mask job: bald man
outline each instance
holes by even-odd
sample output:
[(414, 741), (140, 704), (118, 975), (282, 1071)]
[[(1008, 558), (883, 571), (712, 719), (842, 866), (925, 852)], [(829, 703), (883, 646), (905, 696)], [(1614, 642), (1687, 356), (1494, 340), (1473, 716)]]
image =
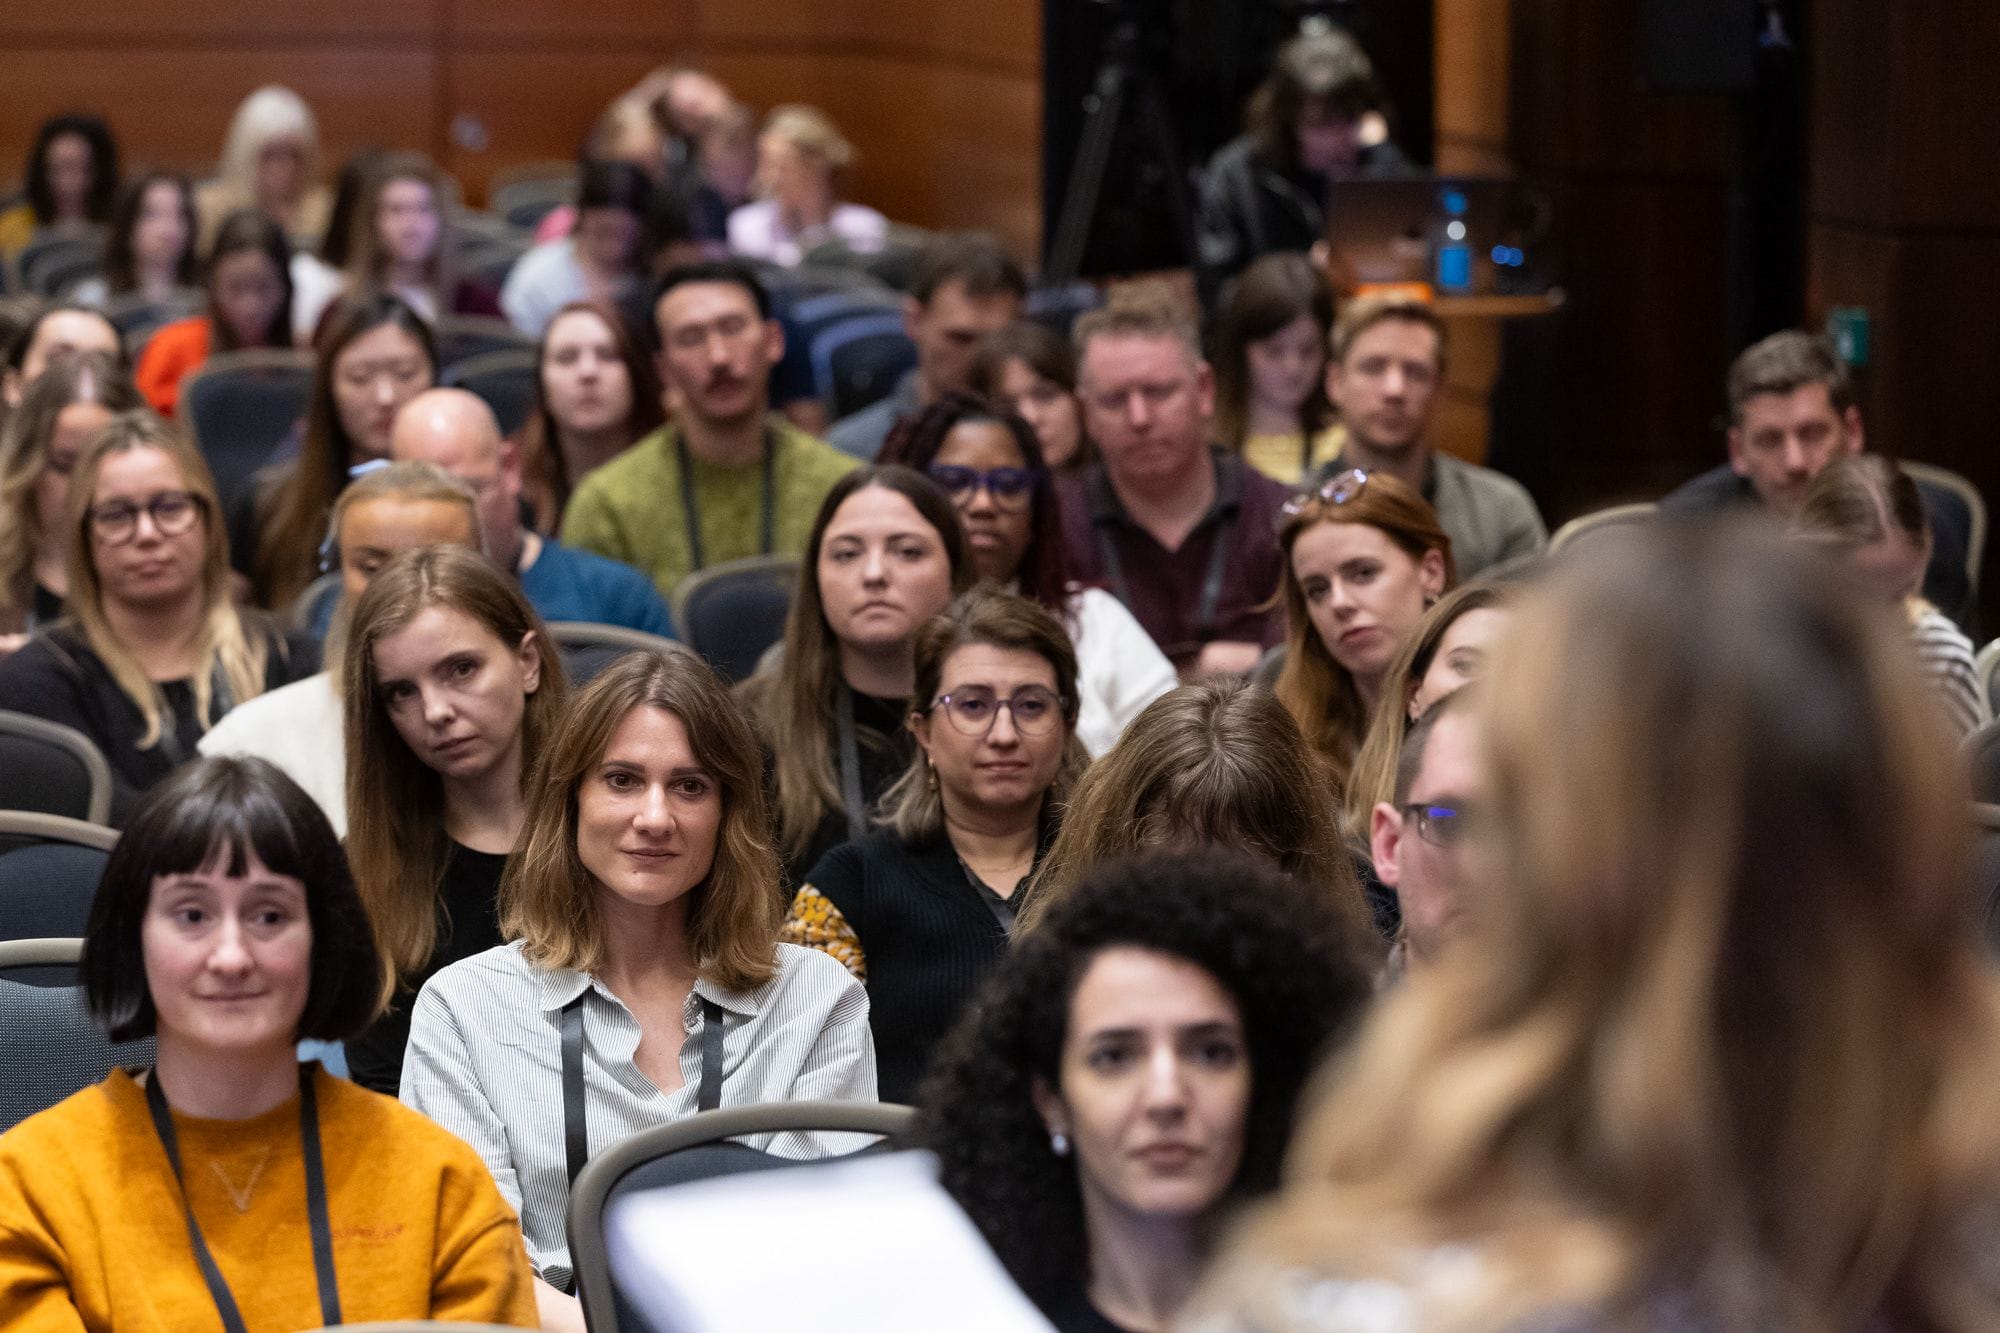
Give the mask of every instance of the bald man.
[(522, 521), (522, 467), (518, 447), (503, 439), (495, 417), (483, 400), (460, 388), (436, 388), (417, 395), (398, 412), (389, 447), (394, 460), (431, 462), (467, 485), (476, 497), (487, 555), (518, 577), (523, 592), (545, 622), (580, 621), (622, 626), (668, 637), (675, 635), (669, 610), (650, 580), (632, 567), (562, 545), (527, 528)]

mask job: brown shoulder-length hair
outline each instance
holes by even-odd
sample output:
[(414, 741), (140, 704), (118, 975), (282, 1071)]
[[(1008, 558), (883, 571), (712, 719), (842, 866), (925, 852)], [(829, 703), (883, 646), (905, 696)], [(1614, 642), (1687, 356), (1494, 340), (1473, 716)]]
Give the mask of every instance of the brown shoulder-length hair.
[(212, 723), (219, 684), (229, 695), (223, 709), (263, 693), (270, 652), (284, 650), (284, 640), (253, 612), (240, 612), (230, 594), (227, 536), (216, 489), (206, 461), (181, 430), (144, 409), (119, 414), (98, 435), (73, 472), (69, 497), (68, 596), (64, 610), (146, 722), (137, 747), (144, 750), (158, 744), (173, 716), (159, 688), (145, 668), (135, 648), (116, 637), (106, 615), (103, 588), (95, 566), (91, 528), (94, 491), (105, 460), (115, 454), (152, 448), (174, 462), (183, 487), (195, 498), (203, 527), (202, 620), (191, 679), (197, 720), (205, 728)]
[(739, 696), (772, 754), (776, 793), (775, 820), (781, 853), (788, 858), (803, 854), (824, 814), (844, 803), (833, 764), (831, 718), (841, 680), (837, 641), (825, 617), (818, 580), (818, 559), (826, 530), (844, 501), (871, 485), (902, 494), (939, 536), (951, 570), (954, 594), (965, 592), (974, 579), (967, 542), (953, 503), (930, 479), (902, 465), (863, 466), (846, 474), (831, 488), (817, 513), (803, 554), (777, 662), (738, 686)]
[(348, 857), (383, 951), (400, 976), (408, 976), (428, 961), (436, 943), (437, 897), (448, 855), (442, 778), (411, 751), (390, 720), (373, 665), (372, 649), (381, 639), (402, 629), (424, 608), (445, 607), (472, 617), (512, 652), (531, 637), (540, 650), (539, 681), (525, 702), (521, 726), (523, 779), (558, 724), (568, 689), (559, 653), (516, 582), (476, 551), (457, 546), (430, 546), (399, 554), (376, 574), (350, 612), (346, 649), (340, 665), (347, 761)]
[(48, 463), (48, 449), (61, 413), (74, 404), (95, 403), (115, 414), (136, 410), (145, 405), (125, 370), (106, 353), (88, 352), (55, 358), (43, 375), (28, 386), (20, 402), (0, 428), (0, 628), (21, 626), (34, 599), (33, 570), (41, 518), (53, 521), (57, 515), (39, 516), (35, 513), (35, 489)]
[(1507, 606), (1508, 588), (1495, 582), (1479, 580), (1448, 593), (1425, 613), (1386, 670), (1379, 702), (1354, 761), (1344, 795), (1344, 806), (1349, 833), (1365, 838), (1373, 805), (1393, 800), (1404, 739), (1411, 725), (1409, 702), (1429, 670), (1447, 633), (1457, 620), (1471, 611)]
[(1351, 674), (1335, 660), (1310, 621), (1304, 595), (1290, 565), (1293, 548), (1301, 533), (1321, 522), (1360, 523), (1375, 527), (1417, 561), (1434, 549), (1442, 554), (1445, 590), (1456, 586), (1457, 574), (1450, 541), (1430, 504), (1415, 489), (1384, 471), (1369, 472), (1357, 493), (1340, 504), (1308, 491), (1280, 529), (1279, 542), (1285, 565), (1278, 596), (1286, 615), (1286, 653), (1273, 690), (1344, 788), (1370, 718)]
[(261, 504), (252, 577), (258, 602), (268, 607), (284, 607), (315, 578), (320, 545), (334, 501), (348, 482), (353, 444), (341, 424), (335, 393), (336, 362), (350, 344), (376, 328), (392, 325), (409, 334), (421, 346), (434, 382), (438, 358), (430, 328), (413, 309), (394, 295), (376, 292), (344, 297), (328, 315), (316, 345), (315, 367), (300, 454)]
[(719, 788), (723, 817), (709, 876), (691, 892), (687, 940), (702, 978), (735, 992), (755, 989), (773, 977), (781, 916), (778, 863), (770, 838), (758, 745), (749, 724), (713, 670), (689, 651), (628, 653), (599, 674), (576, 698), (528, 775), (526, 822), (502, 881), (499, 900), (502, 934), (523, 941), (525, 958), (539, 967), (591, 972), (603, 963), (605, 941), (596, 883), (577, 850), (579, 788), (605, 756), (611, 735), (636, 708), (657, 708), (681, 720), (696, 760)]
[(536, 353), (536, 407), (521, 431), (521, 455), (527, 491), (536, 510), (538, 527), (551, 532), (558, 523), (579, 478), (572, 477), (561, 447), (560, 431), (549, 408), (544, 379), (549, 357), (550, 335), (559, 321), (571, 314), (588, 313), (608, 327), (631, 386), (632, 405), (624, 427), (628, 446), (660, 427), (664, 421), (663, 393), (655, 362), (627, 320), (612, 303), (599, 299), (585, 299), (569, 302), (557, 310), (546, 325)]
[(1064, 812), (1062, 827), (1027, 892), (1017, 924), (1022, 932), (1030, 930), (1102, 863), (1153, 848), (1216, 844), (1260, 853), (1318, 895), (1364, 957), (1380, 958), (1381, 944), (1339, 830), (1335, 785), (1287, 711), (1267, 692), (1229, 679), (1177, 688), (1146, 706), (1108, 752), (1084, 771)]
[[(1214, 370), (1216, 401), (1214, 425), (1215, 436), (1231, 448), (1240, 449), (1248, 430), (1253, 386), (1249, 360), (1249, 345), (1269, 338), (1304, 316), (1316, 327), (1323, 371), (1334, 317), (1333, 292), (1324, 275), (1304, 254), (1277, 252), (1259, 257), (1237, 278), (1218, 315), (1211, 335), (1210, 362)], [(1322, 374), (1315, 374), (1311, 391), (1300, 407), (1296, 427), (1308, 439), (1326, 426), (1333, 415)]]
[(1370, 113), (1386, 114), (1387, 101), (1368, 56), (1350, 34), (1337, 28), (1300, 35), (1279, 48), (1270, 73), (1245, 105), (1245, 126), (1260, 158), (1283, 173), (1300, 169), (1296, 125), (1301, 112), (1308, 107), (1350, 121), (1358, 121)]
[[(1060, 620), (1037, 602), (982, 584), (955, 601), (945, 613), (928, 620), (915, 637), (915, 681), (911, 718), (933, 713), (933, 702), (942, 690), (945, 664), (957, 649), (978, 645), (1039, 656), (1050, 665), (1061, 701), (1065, 743), (1061, 762), (1044, 797), (1044, 808), (1063, 806), (1090, 759), (1074, 731), (1079, 705), (1075, 650)], [(943, 829), (943, 808), (925, 756), (919, 750), (906, 771), (880, 799), (880, 822), (910, 844), (932, 837)]]
[(439, 234), (425, 268), (424, 285), (437, 297), (439, 313), (450, 313), (454, 275), (452, 270), (446, 213), (448, 196), (442, 171), (426, 156), (418, 152), (396, 151), (371, 156), (359, 196), (347, 222), (346, 274), (351, 287), (357, 291), (379, 287), (387, 261), (380, 234), (381, 199), (389, 185), (403, 181), (418, 181), (429, 189), (439, 220)]

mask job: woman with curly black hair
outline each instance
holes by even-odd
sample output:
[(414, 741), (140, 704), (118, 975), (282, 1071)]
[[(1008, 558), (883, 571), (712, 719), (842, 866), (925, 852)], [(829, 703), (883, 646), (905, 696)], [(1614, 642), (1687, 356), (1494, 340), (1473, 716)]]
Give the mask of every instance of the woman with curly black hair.
[(922, 1101), (920, 1139), (939, 1156), (942, 1182), (975, 1222), (1016, 1281), (1063, 1333), (1136, 1333), (1168, 1328), (1227, 1212), (1275, 1187), (1301, 1087), (1317, 1061), (1357, 1020), (1370, 992), (1369, 979), (1334, 921), (1277, 869), (1240, 854), (1203, 849), (1116, 863), (1089, 877), (1008, 953), (941, 1053)]

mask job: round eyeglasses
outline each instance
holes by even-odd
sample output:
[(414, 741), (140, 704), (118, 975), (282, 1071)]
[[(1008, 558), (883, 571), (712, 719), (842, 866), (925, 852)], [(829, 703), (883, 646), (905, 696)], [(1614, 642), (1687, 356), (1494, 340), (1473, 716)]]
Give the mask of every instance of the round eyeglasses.
[(1063, 700), (1056, 692), (1040, 686), (1031, 685), (1020, 688), (1007, 698), (999, 698), (992, 689), (982, 686), (967, 686), (939, 696), (932, 706), (934, 710), (941, 708), (956, 730), (969, 737), (980, 737), (989, 733), (1003, 707), (1009, 712), (1014, 729), (1024, 737), (1038, 737), (1050, 733), (1062, 716)]
[(1000, 508), (1016, 509), (1025, 505), (1037, 478), (1036, 473), (1029, 469), (1002, 467), (984, 471), (956, 465), (932, 464), (927, 470), (927, 475), (959, 503), (967, 502), (981, 489), (985, 489)]
[(138, 531), (138, 520), (142, 513), (148, 515), (161, 536), (174, 537), (189, 532), (205, 512), (206, 503), (203, 497), (184, 491), (165, 491), (154, 496), (142, 505), (121, 501), (91, 506), (88, 513), (93, 532), (99, 540), (110, 546), (122, 545), (134, 539)]

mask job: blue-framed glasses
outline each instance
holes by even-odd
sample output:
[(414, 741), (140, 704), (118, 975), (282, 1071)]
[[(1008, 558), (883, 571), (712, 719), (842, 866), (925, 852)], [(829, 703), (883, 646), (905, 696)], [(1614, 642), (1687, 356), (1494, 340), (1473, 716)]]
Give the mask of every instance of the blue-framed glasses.
[(926, 470), (929, 477), (961, 504), (983, 488), (988, 491), (996, 504), (1003, 508), (1018, 508), (1025, 505), (1038, 476), (1033, 470), (1011, 467), (1000, 467), (984, 471), (956, 465), (933, 464)]
[(1462, 805), (1418, 802), (1406, 804), (1400, 807), (1405, 817), (1413, 820), (1419, 838), (1435, 847), (1448, 848), (1461, 844), (1476, 823), (1475, 816)]

